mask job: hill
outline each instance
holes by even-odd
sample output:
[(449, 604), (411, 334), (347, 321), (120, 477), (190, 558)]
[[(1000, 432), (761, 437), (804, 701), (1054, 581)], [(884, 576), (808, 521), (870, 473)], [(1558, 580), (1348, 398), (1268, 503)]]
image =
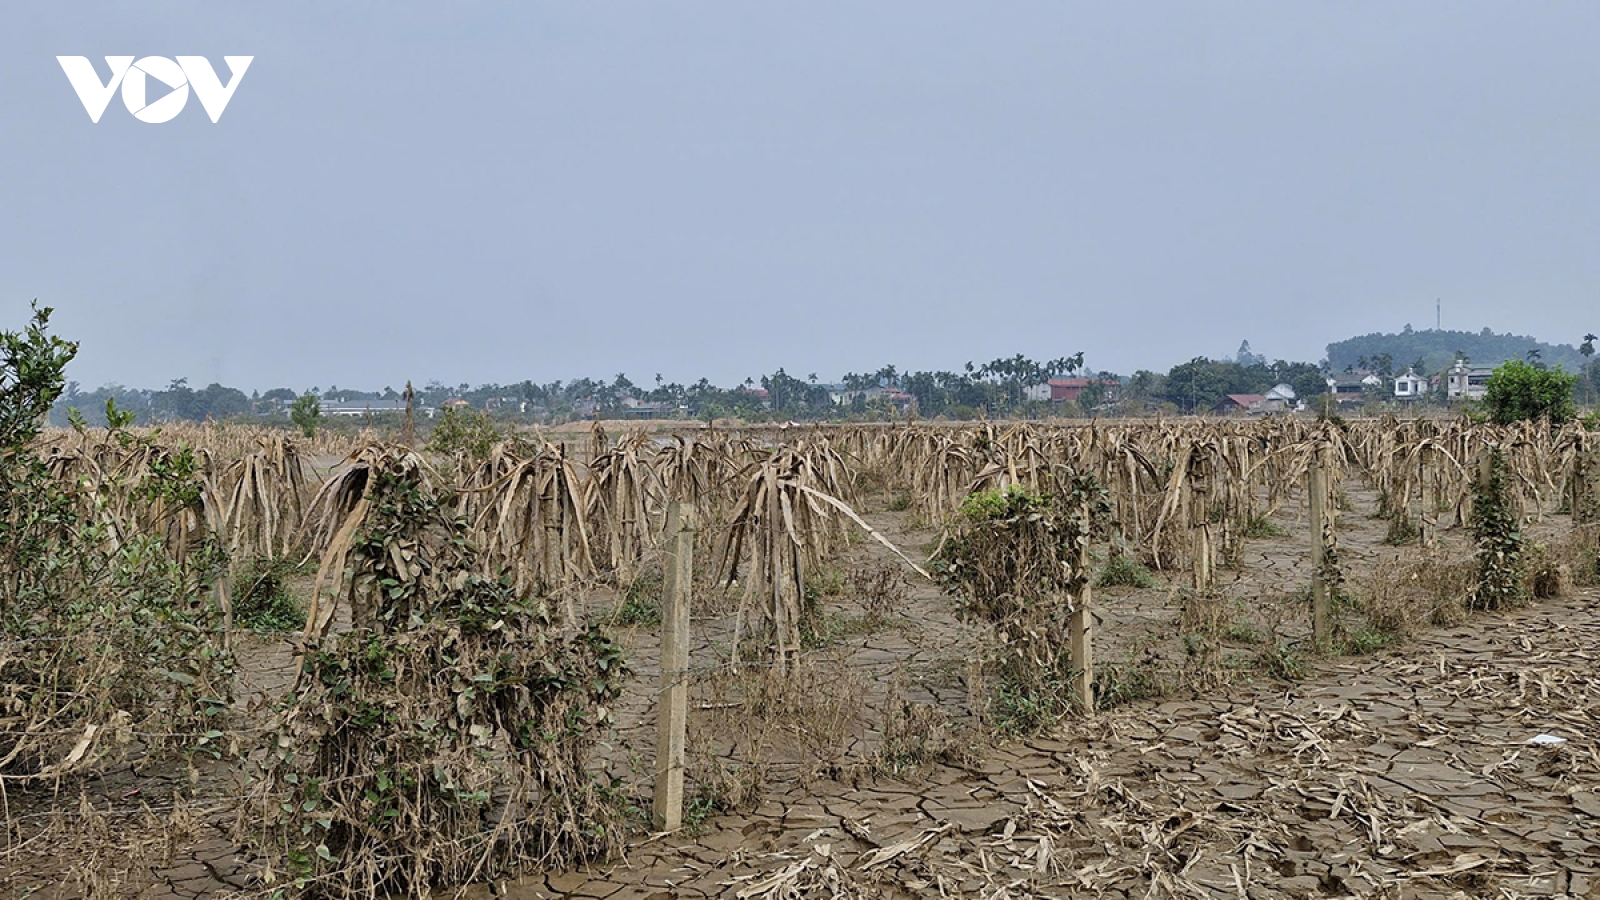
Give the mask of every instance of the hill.
[(1427, 373), (1436, 373), (1449, 367), (1458, 352), (1463, 352), (1474, 365), (1494, 366), (1509, 359), (1524, 359), (1530, 349), (1539, 349), (1542, 361), (1549, 365), (1560, 365), (1571, 372), (1582, 371), (1585, 361), (1574, 346), (1563, 344), (1549, 344), (1527, 336), (1494, 333), (1488, 327), (1479, 332), (1440, 330), (1413, 330), (1408, 328), (1399, 334), (1374, 333), (1327, 344), (1327, 358), (1332, 370), (1339, 373), (1349, 367), (1358, 367), (1363, 357), (1369, 362), (1386, 353), (1390, 357), (1394, 371), (1401, 372), (1421, 358)]

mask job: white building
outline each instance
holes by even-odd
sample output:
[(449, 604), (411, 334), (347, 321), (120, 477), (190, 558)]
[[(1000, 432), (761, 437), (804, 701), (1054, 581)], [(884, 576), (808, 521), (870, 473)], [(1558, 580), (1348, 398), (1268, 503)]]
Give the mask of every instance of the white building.
[(1264, 399), (1271, 401), (1281, 401), (1285, 404), (1293, 404), (1296, 399), (1296, 393), (1291, 385), (1284, 383), (1280, 383), (1264, 393)]
[(1383, 386), (1383, 379), (1374, 373), (1366, 372), (1358, 372), (1350, 374), (1329, 375), (1324, 378), (1330, 392), (1338, 403), (1359, 403), (1367, 397), (1367, 390), (1375, 388), (1381, 390)]
[(1408, 369), (1405, 373), (1399, 376), (1394, 380), (1393, 393), (1397, 400), (1406, 401), (1419, 400), (1429, 392), (1429, 383), (1427, 379), (1417, 375), (1413, 369)]
[(1447, 396), (1452, 400), (1464, 397), (1471, 399), (1480, 399), (1486, 395), (1488, 381), (1493, 372), (1493, 368), (1483, 367), (1473, 367), (1462, 361), (1458, 360), (1447, 373)]

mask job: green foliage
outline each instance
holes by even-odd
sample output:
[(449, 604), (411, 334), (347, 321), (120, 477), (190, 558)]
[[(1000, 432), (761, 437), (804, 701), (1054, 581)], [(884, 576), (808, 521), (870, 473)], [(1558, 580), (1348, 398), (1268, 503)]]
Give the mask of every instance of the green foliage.
[(294, 894), (352, 896), (421, 895), (434, 885), (502, 875), (529, 858), (557, 867), (618, 849), (621, 839), (617, 793), (587, 769), (587, 753), (607, 727), (628, 671), (621, 649), (601, 629), (562, 630), (545, 600), (519, 596), (508, 580), (487, 577), (468, 539), (468, 524), (451, 516), (455, 497), (438, 497), (410, 453), (388, 452), (369, 462), (365, 494), (373, 504), (350, 547), (352, 630), (307, 641), (303, 672), (263, 745), (264, 771), (251, 801), (260, 829), (253, 835), (274, 871), (286, 876)]
[(958, 525), (933, 562), (934, 573), (944, 586), (966, 602), (966, 612), (998, 622), (1036, 602), (1050, 602), (1078, 588), (1089, 576), (1077, 568), (1077, 552), (1089, 544), (1095, 523), (1110, 512), (1105, 490), (1092, 478), (1069, 474), (1053, 480), (1051, 493), (1037, 493), (1019, 485), (974, 493), (962, 502)]
[(232, 598), (235, 626), (259, 632), (290, 632), (305, 625), (305, 612), (295, 600), (288, 587), (288, 580), (297, 570), (293, 560), (281, 559), (255, 559), (242, 568), (234, 579), (235, 594)]
[(1572, 393), (1578, 377), (1559, 369), (1544, 369), (1519, 360), (1512, 360), (1498, 367), (1488, 380), (1484, 403), (1493, 422), (1504, 425), (1526, 420), (1548, 419), (1552, 425), (1564, 424), (1576, 415)]
[(661, 600), (664, 590), (664, 583), (659, 572), (650, 572), (633, 579), (622, 586), (620, 590), (621, 595), (619, 604), (611, 619), (613, 624), (625, 627), (641, 626), (652, 627), (661, 625), (663, 616)]
[(112, 431), (126, 428), (134, 422), (136, 415), (133, 411), (120, 410), (114, 397), (107, 397), (105, 407), (106, 427)]
[(1244, 537), (1255, 539), (1273, 538), (1285, 536), (1285, 531), (1265, 515), (1257, 514), (1251, 515), (1244, 528)]
[(1042, 669), (1022, 677), (1003, 677), (997, 681), (988, 709), (989, 723), (997, 735), (1007, 738), (1022, 737), (1044, 731), (1073, 711), (1071, 673), (1052, 669)]
[(1152, 588), (1158, 585), (1151, 572), (1134, 557), (1124, 553), (1116, 553), (1111, 556), (1096, 582), (1098, 587), (1124, 586), (1142, 588)]
[(1399, 639), (1399, 635), (1392, 631), (1369, 628), (1360, 628), (1349, 635), (1345, 643), (1347, 651), (1354, 655), (1367, 655), (1392, 645)]
[(1388, 518), (1388, 525), (1384, 539), (1384, 543), (1394, 546), (1403, 546), (1413, 542), (1419, 537), (1419, 531), (1413, 519), (1403, 511), (1399, 511)]
[(150, 411), (156, 418), (201, 421), (247, 415), (251, 410), (250, 398), (238, 389), (213, 383), (198, 391), (188, 387), (187, 378), (172, 381), (166, 390), (155, 392), (150, 395)]
[[(0, 683), (6, 684), (8, 726), (0, 736), (0, 777), (53, 779), (95, 765), (117, 747), (91, 740), (80, 753), (63, 759), (58, 736), (93, 723), (105, 730), (132, 722), (161, 735), (150, 749), (178, 747), (218, 754), (216, 723), (229, 707), (233, 660), (219, 639), (221, 612), (211, 592), (225, 559), (216, 541), (189, 533), (169, 517), (194, 506), (195, 460), (187, 451), (148, 451), (146, 473), (111, 468), (98, 486), (87, 480), (69, 494), (39, 459), (33, 440), (49, 407), (64, 390), (63, 370), (77, 346), (46, 333), (50, 310), (36, 307), (31, 325), (22, 333), (0, 332), (0, 645)], [(111, 493), (144, 499), (158, 510), (136, 509), (130, 522), (108, 507), (104, 498)], [(106, 452), (130, 446), (130, 437), (120, 433)]]
[(1271, 377), (1262, 366), (1253, 378), (1250, 368), (1234, 362), (1216, 361), (1200, 357), (1174, 367), (1164, 379), (1162, 391), (1157, 398), (1174, 403), (1187, 412), (1203, 412), (1217, 406), (1226, 395), (1233, 393), (1248, 393), (1271, 387)]
[(323, 416), (320, 401), (315, 394), (308, 392), (295, 399), (290, 409), (290, 419), (301, 431), (304, 437), (310, 438), (314, 436), (318, 424)]
[(963, 613), (995, 624), (996, 641), (990, 666), (994, 673), (994, 693), (990, 703), (990, 723), (1002, 734), (1024, 734), (1044, 727), (1070, 711), (1074, 668), (1065, 640), (1074, 604), (1089, 584), (1088, 551), (1091, 540), (1110, 509), (1105, 491), (1094, 478), (1061, 466), (1037, 493), (1019, 486), (976, 493), (965, 500), (953, 532), (944, 540), (932, 566), (938, 580), (960, 600)]
[(1249, 644), (1257, 644), (1262, 642), (1264, 637), (1261, 631), (1253, 624), (1247, 621), (1235, 621), (1228, 624), (1225, 632), (1228, 639), (1238, 643)]
[(1257, 664), (1265, 673), (1274, 678), (1291, 682), (1302, 680), (1310, 675), (1310, 668), (1302, 654), (1287, 645), (1274, 644), (1259, 651), (1257, 658)]
[(1537, 349), (1546, 364), (1580, 367), (1586, 360), (1570, 345), (1554, 345), (1541, 342), (1531, 337), (1495, 333), (1485, 329), (1479, 332), (1437, 330), (1405, 331), (1398, 334), (1373, 333), (1328, 344), (1326, 350), (1330, 368), (1335, 372), (1341, 372), (1366, 358), (1370, 367), (1373, 360), (1386, 354), (1396, 366), (1405, 367), (1420, 359), (1427, 370), (1417, 374), (1437, 374), (1455, 362), (1457, 351), (1464, 352), (1474, 365), (1493, 366), (1508, 360), (1523, 360), (1530, 349)]
[(1049, 506), (1046, 498), (1019, 485), (1013, 485), (1002, 490), (981, 491), (971, 494), (962, 502), (960, 513), (968, 522), (976, 524), (1001, 520), (1012, 520), (1044, 512)]
[(1131, 703), (1156, 699), (1169, 695), (1175, 686), (1173, 677), (1163, 670), (1161, 656), (1152, 648), (1146, 647), (1141, 650), (1131, 652), (1122, 660), (1102, 665), (1097, 669), (1095, 691), (1097, 709), (1107, 710)]
[(1526, 599), (1521, 563), (1524, 541), (1521, 525), (1511, 507), (1506, 459), (1503, 450), (1490, 451), (1487, 477), (1480, 476), (1473, 486), (1474, 500), (1470, 523), (1477, 546), (1478, 579), (1467, 604), (1470, 609), (1493, 610), (1519, 605)]
[(833, 567), (808, 570), (803, 581), (803, 594), (800, 608), (799, 627), (802, 649), (815, 649), (831, 645), (854, 630), (846, 618), (829, 612), (824, 603), (825, 598), (840, 598), (845, 591), (845, 577), (842, 571)]
[(36, 436), (52, 405), (64, 389), (64, 367), (77, 353), (77, 344), (49, 335), (47, 331), (52, 308), (40, 308), (35, 302), (31, 323), (21, 332), (0, 332), (0, 461), (8, 461), (23, 453), (23, 447)]
[(49, 590), (50, 562), (64, 549), (58, 541), (78, 525), (69, 496), (57, 485), (31, 445), (49, 409), (64, 388), (64, 368), (75, 355), (78, 346), (47, 333), (51, 309), (34, 305), (31, 323), (20, 333), (0, 331), (0, 613), (10, 609), (21, 594)]
[(505, 437), (487, 413), (466, 408), (446, 407), (440, 412), (438, 421), (431, 433), (425, 448), (430, 452), (452, 455), (459, 453), (472, 460), (480, 460), (487, 457), (492, 447)]

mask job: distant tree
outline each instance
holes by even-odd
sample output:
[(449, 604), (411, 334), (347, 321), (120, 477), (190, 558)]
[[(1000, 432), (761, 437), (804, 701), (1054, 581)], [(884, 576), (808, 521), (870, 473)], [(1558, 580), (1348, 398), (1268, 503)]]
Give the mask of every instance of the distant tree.
[(1328, 389), (1325, 376), (1316, 370), (1295, 375), (1288, 382), (1295, 392), (1297, 399), (1309, 401), (1317, 396), (1327, 393)]
[(1162, 374), (1147, 370), (1139, 370), (1134, 372), (1129, 381), (1126, 396), (1130, 401), (1143, 401), (1156, 399), (1163, 391), (1165, 378)]
[(1173, 403), (1183, 410), (1193, 413), (1209, 409), (1219, 403), (1227, 394), (1250, 392), (1259, 385), (1251, 383), (1249, 370), (1231, 361), (1216, 361), (1201, 356), (1176, 366), (1167, 374), (1160, 399)]
[(472, 460), (482, 460), (503, 436), (487, 412), (467, 408), (447, 407), (442, 410), (438, 421), (430, 435), (425, 448), (429, 451), (448, 455), (459, 453)]
[(1492, 420), (1498, 424), (1509, 424), (1520, 421), (1546, 419), (1557, 426), (1571, 420), (1576, 412), (1572, 393), (1578, 378), (1559, 369), (1539, 368), (1527, 362), (1512, 360), (1503, 364), (1493, 372), (1487, 383), (1484, 401)]
[(291, 421), (299, 428), (305, 437), (310, 438), (315, 435), (316, 428), (322, 417), (321, 402), (315, 393), (307, 392), (295, 400), (290, 411)]
[(1508, 359), (1525, 359), (1525, 351), (1532, 346), (1541, 350), (1543, 362), (1548, 365), (1565, 365), (1570, 371), (1582, 365), (1585, 360), (1576, 346), (1542, 342), (1532, 337), (1519, 335), (1430, 329), (1389, 334), (1370, 334), (1328, 344), (1327, 352), (1334, 371), (1342, 371), (1346, 365), (1355, 366), (1361, 356), (1371, 361), (1380, 353), (1388, 353), (1396, 362), (1421, 358), (1425, 360), (1422, 371), (1437, 372), (1450, 367), (1456, 351), (1464, 352), (1481, 365), (1495, 366)]
[(241, 390), (213, 383), (195, 394), (201, 420), (207, 418), (222, 419), (247, 414), (251, 407), (249, 399)]
[(1584, 356), (1586, 361), (1590, 359), (1595, 352), (1594, 342), (1600, 338), (1592, 333), (1585, 333), (1583, 342), (1578, 348), (1580, 353)]

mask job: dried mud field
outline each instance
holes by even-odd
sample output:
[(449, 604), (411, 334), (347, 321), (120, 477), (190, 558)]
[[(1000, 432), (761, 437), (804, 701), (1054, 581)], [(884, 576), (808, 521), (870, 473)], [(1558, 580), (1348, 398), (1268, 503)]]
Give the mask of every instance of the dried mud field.
[[(692, 840), (673, 837), (640, 843), (617, 865), (526, 880), (505, 890), (510, 897), (866, 896), (1039, 897), (1585, 897), (1600, 896), (1600, 759), (1596, 754), (1596, 648), (1600, 638), (1599, 596), (1592, 592), (1506, 615), (1484, 616), (1379, 657), (1325, 662), (1299, 684), (1235, 688), (1220, 696), (1137, 705), (1068, 724), (1056, 734), (990, 750), (971, 766), (934, 766), (912, 782), (878, 777), (855, 784), (828, 782), (772, 793), (750, 814), (717, 818)], [(1559, 744), (1529, 744), (1540, 734), (1564, 738)]]
[[(690, 715), (690, 796), (741, 790), (735, 801), (693, 806), (690, 826), (672, 835), (651, 834), (643, 820), (622, 858), (572, 871), (531, 873), (514, 882), (472, 884), (437, 896), (534, 898), (813, 897), (1600, 897), (1600, 593), (1584, 589), (1506, 613), (1482, 614), (1355, 656), (1314, 657), (1306, 651), (1310, 623), (1299, 593), (1311, 579), (1306, 522), (1285, 512), (1267, 535), (1247, 541), (1241, 566), (1220, 571), (1215, 639), (1202, 648), (1182, 636), (1178, 573), (1157, 573), (1154, 585), (1097, 590), (1096, 655), (1108, 680), (1130, 695), (1093, 716), (1069, 719), (1043, 737), (998, 741), (987, 735), (974, 664), (982, 636), (933, 585), (910, 577), (890, 614), (871, 618), (846, 583), (823, 597), (832, 629), (804, 654), (782, 697), (751, 710), (753, 669), (727, 674), (731, 607), (714, 596), (697, 598)], [(0, 873), (3, 897), (180, 897), (263, 896), (252, 860), (230, 839), (243, 777), (237, 764), (199, 760), (191, 768), (134, 764), (55, 796), (33, 793), (5, 798), (10, 814), (54, 824)], [(595, 762), (639, 808), (648, 808), (659, 668), (657, 627), (618, 627), (636, 674)], [(1341, 561), (1353, 591), (1386, 559), (1415, 557), (1416, 547), (1388, 547), (1372, 494), (1353, 490), (1338, 524)], [(288, 646), (262, 637), (244, 650), (239, 733), (246, 735), (293, 677)], [(929, 713), (900, 728), (939, 730), (946, 752), (899, 766), (887, 753), (886, 725), (910, 707)], [(865, 514), (874, 527), (914, 557), (930, 550), (937, 533), (879, 505)], [(861, 540), (839, 562), (841, 572), (892, 562), (881, 545)], [(1565, 533), (1567, 518), (1549, 515), (1529, 527), (1536, 542)], [(1472, 551), (1458, 528), (1439, 536), (1445, 552), (1466, 560)], [(590, 617), (610, 616), (622, 600), (603, 593), (589, 599)]]

